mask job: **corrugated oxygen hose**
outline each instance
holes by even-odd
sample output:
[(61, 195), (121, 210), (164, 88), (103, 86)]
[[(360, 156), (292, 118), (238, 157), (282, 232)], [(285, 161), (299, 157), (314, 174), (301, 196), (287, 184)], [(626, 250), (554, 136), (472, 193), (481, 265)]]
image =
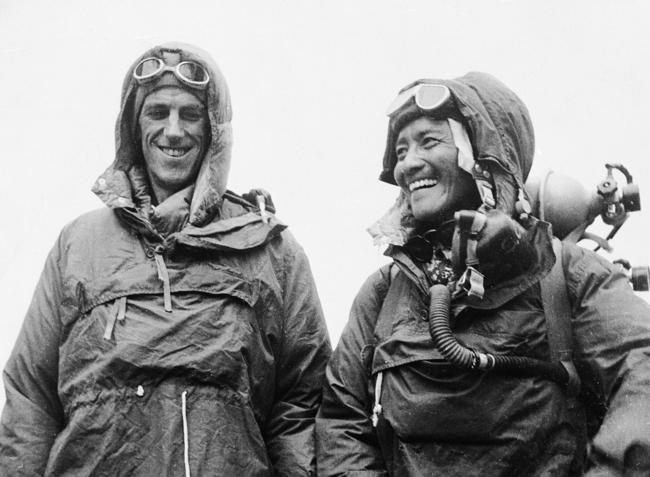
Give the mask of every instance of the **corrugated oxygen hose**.
[(552, 363), (527, 357), (494, 355), (473, 350), (464, 346), (456, 340), (449, 325), (450, 305), (450, 293), (446, 285), (436, 284), (430, 287), (429, 327), (431, 336), (436, 346), (445, 359), (459, 367), (472, 370), (491, 370), (515, 376), (539, 376), (553, 381), (565, 387), (569, 384), (569, 375), (561, 363)]

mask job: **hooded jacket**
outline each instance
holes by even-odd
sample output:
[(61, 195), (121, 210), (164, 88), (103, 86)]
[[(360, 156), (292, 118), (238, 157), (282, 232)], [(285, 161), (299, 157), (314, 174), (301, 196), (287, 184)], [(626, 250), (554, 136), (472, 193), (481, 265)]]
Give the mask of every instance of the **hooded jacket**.
[(153, 207), (137, 137), (138, 88), (129, 69), (124, 83), (121, 108), (116, 127), (116, 159), (92, 188), (108, 207), (82, 216), (65, 227), (48, 258), (16, 344), (3, 374), (7, 397), (0, 427), (0, 474), (15, 476), (173, 476), (188, 475), (296, 476), (313, 475), (315, 467), (313, 428), (324, 368), (331, 349), (312, 275), (304, 252), (279, 220), (225, 189), (231, 150), (230, 101), (225, 81), (208, 55), (188, 45), (168, 44), (149, 50), (140, 59), (170, 52), (203, 65), (211, 76), (206, 95), (211, 140), (194, 184)]
[[(517, 377), (500, 373), (463, 370), (450, 364), (434, 345), (429, 332), (429, 279), (409, 254), (403, 243), (413, 231), (413, 218), (402, 194), (393, 208), (371, 229), (377, 239), (391, 243), (386, 252), (394, 260), (367, 279), (353, 303), (350, 318), (327, 368), (323, 400), (317, 419), (317, 440), (319, 476), (490, 476), (647, 475), (650, 471), (650, 425), (638, 416), (650, 415), (650, 307), (633, 293), (623, 272), (595, 254), (572, 244), (563, 245), (562, 260), (573, 315), (574, 357), (584, 388), (580, 401), (570, 398), (559, 385), (537, 376)], [(539, 283), (554, 263), (550, 226), (533, 218), (525, 236), (537, 254), (530, 268), (495, 282), (487, 281), (483, 299), (459, 293), (451, 301), (451, 329), (461, 343), (480, 352), (551, 360)], [(495, 79), (482, 73), (472, 73), (452, 81), (429, 81), (448, 85), (471, 141), (477, 163), (494, 175), (496, 208), (511, 213), (533, 159), (533, 132), (526, 107), (513, 93)], [(382, 179), (391, 182), (396, 131), (390, 124)], [(502, 268), (509, 265), (498, 257), (493, 258)]]

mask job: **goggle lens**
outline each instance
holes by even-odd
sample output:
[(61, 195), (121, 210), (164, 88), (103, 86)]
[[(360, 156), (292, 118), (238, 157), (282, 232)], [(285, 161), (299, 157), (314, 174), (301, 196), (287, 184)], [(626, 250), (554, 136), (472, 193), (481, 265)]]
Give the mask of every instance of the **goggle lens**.
[(176, 70), (185, 80), (195, 83), (200, 84), (206, 84), (209, 80), (208, 74), (204, 68), (200, 64), (193, 62), (187, 61), (179, 64)]
[(445, 85), (427, 84), (418, 84), (399, 94), (387, 109), (386, 114), (391, 116), (405, 105), (413, 97), (417, 106), (421, 109), (426, 111), (430, 111), (440, 107), (451, 97), (450, 90)]
[(133, 74), (134, 78), (139, 81), (145, 81), (154, 78), (167, 71), (171, 71), (179, 80), (191, 86), (199, 87), (203, 87), (209, 83), (209, 76), (204, 67), (197, 63), (192, 61), (188, 61), (182, 62), (175, 66), (166, 66), (162, 59), (151, 57), (143, 60), (135, 67)]
[(449, 90), (446, 86), (438, 85), (422, 85), (415, 95), (416, 104), (422, 109), (427, 110), (432, 110), (441, 106), (450, 96)]
[(154, 76), (162, 70), (165, 64), (160, 59), (156, 58), (148, 58), (141, 61), (136, 67), (134, 71), (134, 77), (137, 79), (146, 79)]

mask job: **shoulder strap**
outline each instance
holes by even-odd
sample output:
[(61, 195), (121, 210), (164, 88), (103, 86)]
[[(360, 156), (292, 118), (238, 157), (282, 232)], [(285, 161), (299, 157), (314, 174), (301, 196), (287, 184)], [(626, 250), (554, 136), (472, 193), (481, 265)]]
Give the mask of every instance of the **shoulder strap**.
[(574, 397), (579, 393), (580, 385), (580, 380), (573, 361), (573, 339), (571, 323), (572, 312), (568, 296), (563, 264), (562, 243), (559, 239), (553, 238), (553, 248), (556, 260), (549, 274), (541, 280), (541, 295), (546, 318), (547, 332), (552, 362), (559, 361), (565, 368), (569, 375), (568, 393)]
[[(371, 416), (370, 417), (373, 427), (377, 427), (379, 420), (379, 416), (382, 412), (382, 407), (380, 403), (383, 379), (383, 371), (379, 371), (375, 379), (374, 394), (374, 403)], [(379, 343), (389, 337), (392, 331), (392, 314), (384, 313), (379, 313), (378, 321), (375, 326), (375, 335)], [(381, 298), (382, 305), (390, 288), (391, 284), (399, 271), (398, 267), (393, 261), (389, 267), (385, 289)]]
[[(379, 319), (375, 326), (375, 334), (378, 340), (381, 341), (389, 337), (392, 331), (392, 325), (393, 327), (392, 319), (387, 318), (392, 318), (383, 313), (379, 313)], [(380, 298), (382, 303), (383, 303), (390, 288), (392, 282), (395, 278), (399, 270), (398, 266), (393, 262), (389, 267), (387, 281), (384, 293)]]

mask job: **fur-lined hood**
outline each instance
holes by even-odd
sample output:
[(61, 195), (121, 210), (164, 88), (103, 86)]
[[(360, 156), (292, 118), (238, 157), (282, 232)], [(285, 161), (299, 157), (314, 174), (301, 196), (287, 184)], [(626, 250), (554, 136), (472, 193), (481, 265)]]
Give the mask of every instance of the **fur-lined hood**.
[(232, 140), (231, 120), (232, 114), (229, 91), (226, 82), (217, 65), (208, 53), (194, 46), (181, 43), (167, 43), (152, 48), (140, 56), (128, 70), (122, 88), (121, 105), (115, 128), (116, 157), (114, 161), (95, 183), (93, 190), (108, 207), (113, 208), (134, 207), (142, 210), (138, 197), (151, 195), (139, 193), (148, 186), (144, 170), (141, 147), (137, 137), (137, 127), (136, 94), (140, 87), (133, 77), (133, 70), (142, 59), (149, 57), (163, 58), (163, 52), (172, 52), (181, 55), (181, 61), (194, 61), (200, 64), (208, 71), (210, 78), (206, 92), (206, 100), (211, 140), (206, 152), (191, 194), (188, 220), (190, 225), (199, 227), (211, 221), (219, 208), (226, 188), (231, 156)]
[[(486, 73), (472, 72), (454, 80), (422, 79), (403, 87), (400, 93), (419, 83), (441, 84), (447, 86), (451, 92), (456, 111), (455, 117), (463, 124), (469, 135), (475, 161), (480, 165), (482, 171), (489, 171), (493, 181), (496, 208), (512, 215), (515, 209), (515, 203), (531, 168), (534, 154), (534, 131), (527, 108), (518, 96), (501, 82)], [(404, 194), (402, 192), (390, 210), (368, 230), (377, 242), (402, 245), (416, 225)], [(396, 184), (392, 174), (396, 162), (395, 142), (399, 132), (391, 120), (388, 127), (387, 141), (380, 180), (392, 184)]]

